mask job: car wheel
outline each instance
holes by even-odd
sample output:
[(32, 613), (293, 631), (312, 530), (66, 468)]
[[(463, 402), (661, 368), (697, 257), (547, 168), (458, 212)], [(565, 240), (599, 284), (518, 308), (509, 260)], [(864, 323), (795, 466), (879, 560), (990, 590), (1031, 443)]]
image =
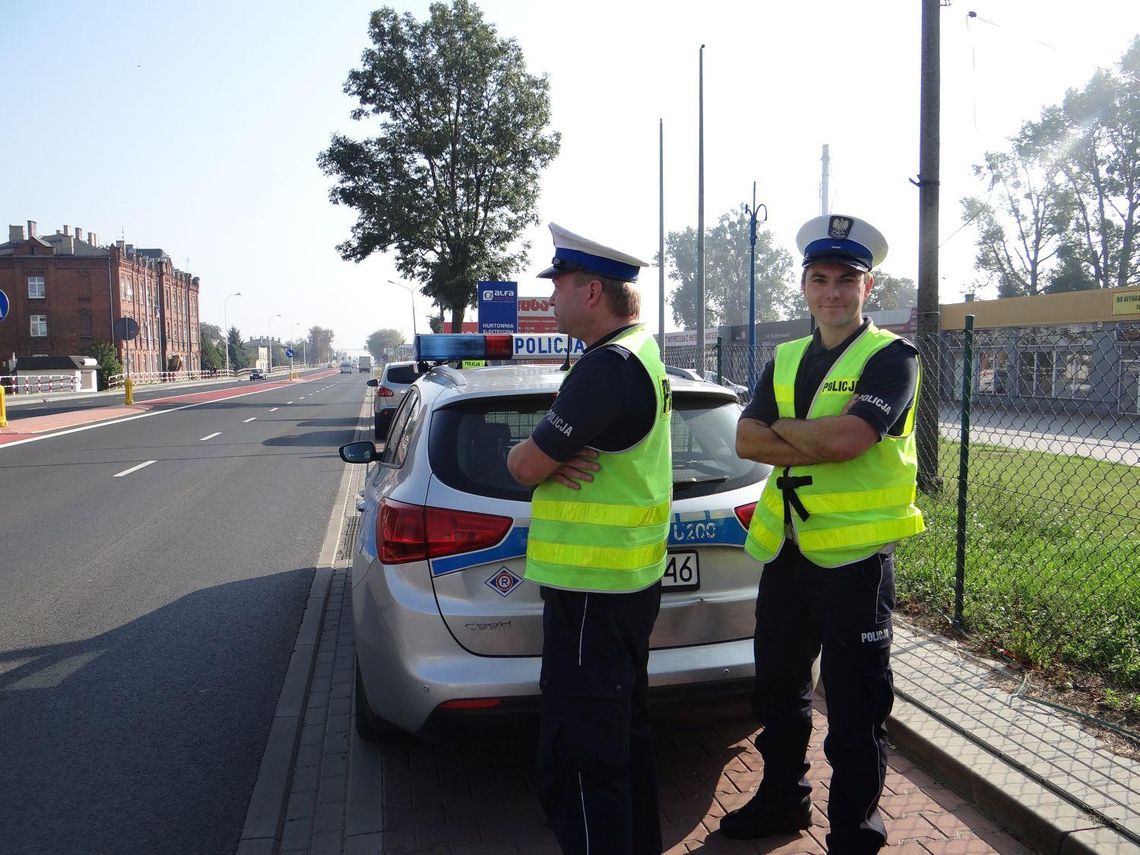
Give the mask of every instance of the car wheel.
[(401, 729), (375, 714), (368, 703), (358, 662), (354, 658), (355, 674), (355, 718), (356, 730), (360, 737), (366, 740), (378, 740), (392, 737), (404, 733)]
[(376, 440), (381, 441), (385, 439), (388, 425), (388, 420), (378, 413), (374, 417), (374, 435)]

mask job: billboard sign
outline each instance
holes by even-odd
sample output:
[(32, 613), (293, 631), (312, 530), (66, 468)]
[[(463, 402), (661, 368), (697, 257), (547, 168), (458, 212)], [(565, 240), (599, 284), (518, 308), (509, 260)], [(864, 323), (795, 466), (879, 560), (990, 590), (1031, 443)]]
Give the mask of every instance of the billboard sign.
[(479, 322), (478, 333), (514, 333), (518, 331), (518, 307), (517, 282), (478, 282), (478, 310)]

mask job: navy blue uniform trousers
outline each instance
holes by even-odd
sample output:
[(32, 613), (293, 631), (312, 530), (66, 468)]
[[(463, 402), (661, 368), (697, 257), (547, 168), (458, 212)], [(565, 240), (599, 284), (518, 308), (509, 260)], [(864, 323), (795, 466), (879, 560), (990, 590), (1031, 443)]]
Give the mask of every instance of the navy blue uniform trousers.
[(757, 672), (752, 707), (763, 729), (755, 741), (765, 763), (759, 792), (777, 805), (794, 805), (810, 793), (806, 756), (812, 725), (812, 662), (821, 651), (820, 672), (826, 695), (828, 730), (823, 749), (832, 769), (828, 806), (830, 831), (827, 838), (830, 855), (875, 853), (887, 840), (878, 806), (886, 774), (887, 741), (884, 723), (893, 705), (893, 681), (889, 653), (895, 597), (893, 554), (878, 554), (841, 568), (822, 568), (805, 558), (794, 543), (787, 541), (777, 556), (764, 567), (758, 589), (754, 646)]
[(660, 855), (662, 844), (658, 806), (658, 786), (649, 719), (647, 670), (650, 635), (660, 607), (661, 585), (656, 584), (642, 591), (630, 593), (587, 593), (542, 587), (544, 640), (540, 683), (542, 692), (538, 768), (539, 799), (563, 852), (615, 855)]

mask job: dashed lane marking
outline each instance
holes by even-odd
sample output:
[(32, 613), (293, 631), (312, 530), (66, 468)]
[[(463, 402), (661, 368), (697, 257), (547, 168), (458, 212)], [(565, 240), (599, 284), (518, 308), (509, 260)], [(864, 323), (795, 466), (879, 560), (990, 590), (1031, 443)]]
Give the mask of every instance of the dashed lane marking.
[(221, 432), (214, 432), (208, 435), (201, 437), (199, 441), (206, 441), (215, 437), (221, 434)]
[(113, 477), (123, 477), (142, 469), (156, 462), (156, 460), (149, 460), (115, 474)]
[(243, 421), (243, 423), (248, 423), (253, 421), (256, 420), (256, 417), (252, 417)]

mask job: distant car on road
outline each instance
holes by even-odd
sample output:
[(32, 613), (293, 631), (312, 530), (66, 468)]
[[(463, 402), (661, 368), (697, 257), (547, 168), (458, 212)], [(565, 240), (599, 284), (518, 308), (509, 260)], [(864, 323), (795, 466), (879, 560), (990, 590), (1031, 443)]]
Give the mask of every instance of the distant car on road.
[(340, 364), (339, 373), (344, 374), (349, 373), (347, 374), (355, 373), (355, 368), (352, 362), (345, 361)]
[(367, 385), (377, 388), (374, 399), (374, 435), (377, 440), (384, 440), (392, 417), (402, 400), (408, 388), (420, 375), (415, 362), (411, 361), (386, 362), (379, 378), (374, 378), (367, 381)]
[[(341, 457), (349, 463), (370, 464), (360, 504), (363, 514), (353, 554), (352, 604), (356, 645), (356, 724), (361, 735), (372, 739), (400, 730), (432, 736), (469, 721), (537, 709), (543, 609), (538, 586), (523, 580), (532, 488), (515, 483), (506, 466), (507, 453), (543, 419), (564, 375), (552, 366), (508, 365), (473, 369), (433, 368), (411, 384), (392, 420), (383, 452), (369, 441), (342, 446)], [(743, 550), (747, 526), (770, 467), (736, 457), (735, 430), (741, 409), (730, 390), (704, 381), (676, 378), (672, 385), (673, 504), (661, 609), (652, 638), (649, 666), (651, 694), (658, 699), (690, 699), (749, 692), (754, 672), (752, 638), (758, 566)]]
[(250, 370), (249, 380), (264, 380), (270, 378), (270, 373), (267, 369), (255, 368)]

